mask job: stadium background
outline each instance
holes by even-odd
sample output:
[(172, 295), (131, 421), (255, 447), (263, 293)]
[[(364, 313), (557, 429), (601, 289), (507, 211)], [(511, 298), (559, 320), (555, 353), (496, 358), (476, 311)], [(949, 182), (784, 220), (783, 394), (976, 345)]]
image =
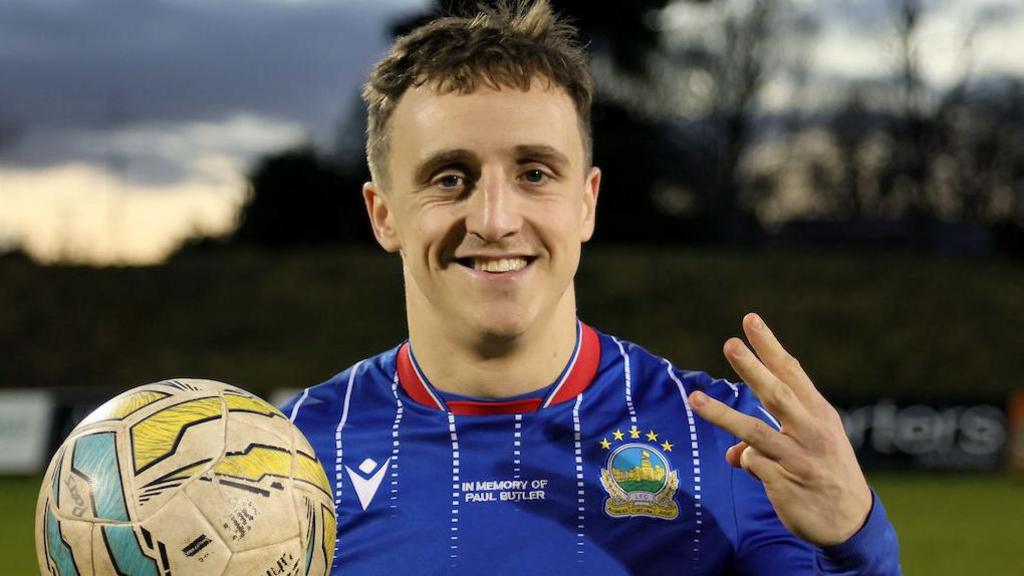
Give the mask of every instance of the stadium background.
[[(634, 0), (628, 10), (600, 10), (581, 0), (552, 2), (575, 18), (591, 48), (596, 79), (595, 160), (605, 171), (597, 237), (586, 249), (578, 280), (580, 316), (598, 328), (638, 342), (688, 368), (729, 375), (720, 347), (749, 309), (763, 313), (831, 400), (846, 411), (848, 431), (902, 538), (906, 574), (1024, 574), (1024, 487), (1011, 404), (1020, 391), (1024, 357), (1024, 64), (1007, 57), (1024, 38), (1024, 7), (1001, 1), (738, 1)], [(320, 381), (353, 361), (398, 343), (405, 333), (399, 262), (375, 250), (359, 199), (363, 165), (357, 86), (390, 37), (419, 22), (432, 3), (408, 0), (386, 2), (229, 0), (208, 8), (192, 2), (153, 2), (144, 7), (114, 0), (37, 3), (26, 1), (0, 5), (0, 73), (11, 81), (0, 99), (0, 399), (0, 442), (22, 441), (27, 427), (12, 413), (27, 394), (42, 393), (50, 410), (39, 460), (44, 462), (72, 425), (103, 399), (133, 385), (179, 375), (225, 380), (269, 396)], [(10, 574), (33, 574), (32, 515), (41, 471), (30, 465), (0, 476), (0, 549)]]

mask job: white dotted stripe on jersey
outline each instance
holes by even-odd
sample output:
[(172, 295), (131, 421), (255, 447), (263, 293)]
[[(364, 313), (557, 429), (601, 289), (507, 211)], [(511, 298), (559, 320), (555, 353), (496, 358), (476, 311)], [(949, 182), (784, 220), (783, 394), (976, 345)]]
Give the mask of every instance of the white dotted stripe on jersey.
[(308, 397), (309, 393), (309, 389), (305, 388), (300, 398), (293, 407), (293, 408), (289, 417), (289, 420), (294, 423), (298, 413), (298, 410)]
[(631, 425), (636, 426), (637, 422), (637, 418), (632, 399), (631, 368), (630, 357), (626, 352), (623, 345), (620, 340), (613, 336), (612, 339), (617, 345), (624, 363), (625, 391), (626, 403)]
[(513, 479), (519, 480), (521, 475), (521, 441), (522, 419), (522, 414), (517, 412), (514, 416), (514, 429), (513, 452)]
[(332, 571), (336, 569), (340, 554), (340, 539), (342, 519), (341, 514), (341, 503), (343, 483), (343, 458), (342, 431), (347, 421), (353, 386), (355, 377), (363, 361), (360, 361), (352, 367), (347, 384), (342, 414), (336, 429), (335, 438), (336, 448), (335, 471), (335, 503), (337, 528), (334, 555), (332, 562)]
[(393, 378), (392, 391), (396, 404), (396, 409), (395, 416), (392, 428), (392, 451), (390, 477), (391, 482), (389, 504), (390, 509), (394, 510), (397, 508), (399, 491), (399, 459), (400, 445), (399, 432), (404, 410), (404, 406), (402, 401), (397, 392), (399, 381), (399, 376), (397, 370)]
[(576, 552), (579, 563), (583, 561), (585, 534), (585, 489), (581, 441), (580, 412), (580, 406), (584, 395), (580, 393), (577, 397), (572, 413), (574, 437), (574, 452), (577, 488), (578, 521), (577, 528), (577, 547)]
[(665, 359), (666, 370), (669, 376), (676, 384), (681, 395), (687, 418), (692, 454), (694, 486), (693, 484), (694, 510), (696, 525), (693, 542), (693, 559), (698, 561), (700, 550), (700, 542), (703, 525), (703, 514), (700, 459), (699, 447), (694, 416), (688, 401), (688, 395), (683, 384), (675, 375), (674, 368), (670, 362)]
[(452, 449), (452, 497), (450, 539), (450, 551), (451, 567), (457, 567), (459, 537), (458, 516), (461, 496), (460, 483), (460, 456), (458, 439), (455, 422), (455, 415), (449, 411), (448, 416), (449, 429)]

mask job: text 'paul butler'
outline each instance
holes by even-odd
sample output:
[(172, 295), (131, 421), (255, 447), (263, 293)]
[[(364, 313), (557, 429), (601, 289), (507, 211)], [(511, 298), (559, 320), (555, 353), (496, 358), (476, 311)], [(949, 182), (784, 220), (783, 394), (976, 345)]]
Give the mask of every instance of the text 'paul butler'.
[(465, 502), (475, 502), (520, 501), (545, 500), (545, 489), (548, 484), (548, 479), (536, 479), (534, 480), (510, 480), (463, 482), (461, 486)]

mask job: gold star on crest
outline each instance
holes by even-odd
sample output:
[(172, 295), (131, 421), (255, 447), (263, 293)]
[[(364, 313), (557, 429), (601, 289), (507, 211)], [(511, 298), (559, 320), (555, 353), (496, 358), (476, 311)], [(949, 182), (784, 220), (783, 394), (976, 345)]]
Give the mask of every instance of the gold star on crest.
[(662, 442), (661, 444), (661, 448), (666, 452), (671, 452), (673, 447), (673, 444), (672, 444), (666, 440), (666, 441)]
[(636, 439), (640, 438), (640, 432), (634, 424), (629, 430), (630, 436), (632, 439)]
[(651, 430), (646, 434), (646, 438), (650, 441), (655, 442), (658, 438), (658, 434)]
[(610, 448), (611, 444), (608, 440), (607, 438), (603, 438), (600, 442), (601, 447), (606, 450)]
[(624, 436), (624, 433), (620, 430), (622, 429), (617, 429), (613, 434), (614, 440), (619, 441), (623, 440)]

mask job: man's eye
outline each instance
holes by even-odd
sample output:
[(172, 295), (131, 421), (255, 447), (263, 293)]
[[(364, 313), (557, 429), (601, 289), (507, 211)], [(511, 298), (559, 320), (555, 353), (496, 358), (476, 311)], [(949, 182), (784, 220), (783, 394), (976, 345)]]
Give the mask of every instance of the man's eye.
[(543, 183), (547, 179), (547, 175), (542, 171), (538, 169), (535, 169), (526, 171), (523, 175), (523, 179), (530, 183), (536, 184)]
[(461, 186), (464, 180), (462, 176), (452, 174), (448, 174), (440, 177), (437, 181), (438, 185), (443, 188), (456, 188)]

